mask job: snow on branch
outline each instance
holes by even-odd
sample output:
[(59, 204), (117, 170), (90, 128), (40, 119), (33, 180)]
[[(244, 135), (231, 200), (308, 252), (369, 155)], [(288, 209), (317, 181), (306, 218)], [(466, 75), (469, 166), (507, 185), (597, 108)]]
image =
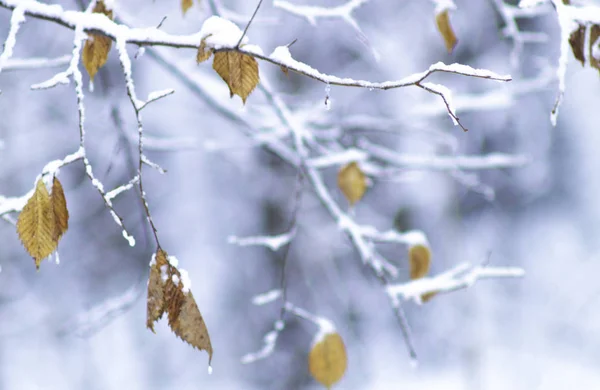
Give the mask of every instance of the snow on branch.
[(522, 268), (512, 267), (491, 267), (486, 265), (472, 266), (467, 263), (462, 263), (448, 271), (433, 277), (425, 277), (401, 284), (391, 284), (386, 287), (386, 291), (390, 297), (399, 297), (405, 300), (412, 300), (419, 304), (422, 304), (422, 295), (430, 293), (446, 293), (473, 286), (478, 280), (500, 278), (519, 278), (524, 276), (525, 272)]
[(239, 246), (264, 246), (268, 248), (273, 251), (277, 251), (282, 247), (290, 243), (294, 237), (296, 233), (295, 226), (292, 230), (286, 233), (274, 236), (258, 236), (242, 237), (232, 236), (228, 237), (228, 242), (231, 244), (235, 244)]
[(281, 9), (298, 16), (305, 18), (311, 25), (316, 25), (318, 19), (331, 18), (341, 18), (353, 27), (355, 30), (360, 31), (358, 24), (352, 15), (355, 10), (364, 4), (365, 4), (370, 0), (350, 0), (346, 3), (342, 5), (334, 7), (328, 7), (301, 5), (296, 5), (284, 0), (274, 0), (273, 6)]
[(521, 167), (527, 164), (531, 160), (527, 157), (522, 155), (514, 155), (499, 153), (472, 156), (464, 155), (452, 155), (448, 156), (432, 155), (423, 155), (399, 153), (364, 139), (358, 141), (361, 148), (375, 158), (380, 159), (398, 168), (436, 170), (482, 170), (491, 169), (514, 168)]
[(50, 68), (63, 66), (68, 64), (71, 60), (71, 55), (64, 55), (64, 56), (53, 58), (15, 58), (9, 59), (4, 62), (3, 71), (31, 70), (33, 69)]

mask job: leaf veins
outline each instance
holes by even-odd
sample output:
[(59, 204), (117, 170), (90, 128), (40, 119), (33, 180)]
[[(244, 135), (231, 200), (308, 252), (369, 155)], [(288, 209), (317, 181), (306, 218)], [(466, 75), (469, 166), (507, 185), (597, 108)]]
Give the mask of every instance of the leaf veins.
[(235, 95), (240, 96), (245, 104), (247, 98), (259, 83), (259, 74), (257, 61), (251, 56), (234, 51), (224, 51), (215, 53), (213, 63), (213, 68), (221, 77), (225, 81), (229, 88), (231, 98)]
[(20, 239), (28, 253), (32, 256), (38, 270), (42, 260), (50, 255), (57, 247), (58, 241), (55, 237), (56, 233), (54, 219), (54, 215), (52, 206), (50, 196), (42, 179), (40, 178), (37, 183), (33, 194), (24, 207), (19, 216), (16, 227)]
[[(100, 34), (90, 33), (83, 48), (82, 59), (84, 65), (92, 81), (93, 81), (98, 70), (106, 63), (112, 44), (112, 39)], [(98, 0), (92, 12), (106, 15), (109, 19), (113, 20), (113, 14), (112, 10), (107, 9), (103, 1), (104, 0)]]

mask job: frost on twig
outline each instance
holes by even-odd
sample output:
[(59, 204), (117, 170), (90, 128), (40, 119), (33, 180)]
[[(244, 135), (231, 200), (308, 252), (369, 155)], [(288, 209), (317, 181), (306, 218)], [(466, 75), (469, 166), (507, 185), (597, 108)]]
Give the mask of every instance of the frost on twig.
[(421, 304), (423, 295), (433, 293), (446, 293), (473, 286), (477, 281), (482, 279), (505, 278), (519, 278), (524, 276), (525, 272), (522, 268), (510, 267), (493, 267), (485, 265), (473, 266), (467, 263), (462, 263), (450, 270), (436, 276), (417, 279), (403, 284), (392, 284), (387, 286), (386, 290), (390, 297), (399, 297), (406, 301), (411, 300)]
[(242, 237), (232, 236), (228, 237), (228, 243), (240, 246), (264, 246), (268, 248), (273, 251), (277, 251), (282, 247), (290, 243), (294, 237), (296, 233), (296, 229), (295, 226), (292, 230), (286, 233), (274, 236), (258, 236)]
[[(279, 335), (285, 328), (286, 324), (283, 319), (277, 319), (273, 325), (273, 329), (266, 334), (263, 338), (263, 347), (258, 351), (244, 355), (241, 360), (243, 364), (249, 364), (266, 358), (272, 355), (275, 350), (276, 345)], [(315, 341), (322, 337), (321, 335), (332, 333), (335, 329), (331, 321), (325, 318), (313, 314), (289, 302), (284, 302), (283, 307), (286, 312), (316, 325), (319, 330)], [(253, 303), (260, 305), (264, 304), (265, 297), (271, 298), (275, 295), (274, 292), (279, 290), (273, 290), (265, 294), (261, 294), (253, 298)]]

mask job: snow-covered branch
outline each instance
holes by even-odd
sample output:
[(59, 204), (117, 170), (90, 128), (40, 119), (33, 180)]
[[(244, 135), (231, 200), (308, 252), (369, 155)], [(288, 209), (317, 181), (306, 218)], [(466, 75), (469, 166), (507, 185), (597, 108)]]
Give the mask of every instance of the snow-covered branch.
[(231, 236), (227, 239), (229, 243), (241, 246), (264, 246), (268, 248), (273, 251), (277, 251), (282, 247), (290, 243), (294, 237), (296, 233), (296, 229), (294, 227), (292, 230), (286, 233), (274, 236), (257, 236), (243, 237)]
[(50, 68), (63, 66), (68, 64), (71, 60), (71, 55), (64, 55), (64, 56), (53, 58), (12, 58), (5, 61), (3, 67), (3, 71), (31, 70), (33, 69)]
[(302, 5), (296, 5), (288, 1), (282, 0), (273, 0), (273, 6), (281, 9), (293, 14), (304, 18), (313, 25), (316, 25), (318, 19), (333, 18), (339, 18), (345, 21), (358, 31), (360, 31), (360, 29), (352, 14), (357, 9), (364, 4), (365, 4), (370, 0), (350, 0), (346, 3), (342, 5), (334, 7), (329, 7)]
[(424, 294), (435, 293), (446, 293), (473, 286), (478, 280), (500, 278), (519, 278), (524, 276), (525, 272), (522, 268), (510, 267), (491, 267), (486, 265), (472, 266), (467, 263), (462, 263), (448, 271), (433, 277), (426, 277), (401, 284), (392, 284), (386, 287), (386, 291), (390, 297), (399, 297), (405, 300), (413, 300), (420, 304)]

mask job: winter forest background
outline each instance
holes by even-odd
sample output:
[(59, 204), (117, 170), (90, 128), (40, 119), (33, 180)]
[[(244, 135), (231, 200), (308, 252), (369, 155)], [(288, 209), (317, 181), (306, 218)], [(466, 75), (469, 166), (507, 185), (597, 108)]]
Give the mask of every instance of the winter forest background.
[[(423, 230), (432, 250), (432, 274), (442, 273), (462, 262), (524, 268), (525, 278), (484, 280), (466, 289), (438, 296), (423, 305), (404, 304), (419, 362), (413, 369), (397, 319), (381, 282), (362, 263), (354, 247), (329, 215), (305, 179), (302, 184), (296, 234), (289, 248), (287, 267), (288, 300), (335, 323), (347, 346), (348, 368), (337, 389), (549, 390), (592, 389), (600, 385), (600, 287), (597, 276), (600, 271), (600, 132), (600, 79), (598, 70), (581, 66), (569, 52), (565, 95), (555, 128), (549, 118), (558, 90), (557, 71), (561, 32), (552, 4), (541, 5), (531, 17), (517, 18), (519, 30), (544, 33), (547, 41), (523, 44), (501, 34), (508, 14), (500, 1), (457, 0), (450, 20), (460, 42), (449, 55), (435, 25), (434, 2), (369, 0), (352, 11), (352, 19), (321, 18), (314, 24), (265, 0), (247, 35), (266, 52), (298, 39), (290, 49), (295, 58), (325, 73), (373, 81), (394, 80), (425, 70), (434, 62), (459, 63), (513, 76), (508, 84), (446, 73), (430, 77), (451, 89), (460, 119), (468, 133), (453, 125), (440, 98), (415, 87), (382, 91), (326, 85), (260, 61), (261, 76), (302, 122), (322, 139), (340, 136), (343, 146), (378, 143), (399, 153), (457, 155), (507, 154), (527, 157), (527, 164), (512, 168), (460, 171), (396, 169), (390, 177), (377, 178), (354, 210), (354, 220), (382, 229)], [(168, 171), (165, 175), (146, 167), (144, 185), (163, 246), (189, 271), (194, 296), (207, 324), (215, 351), (212, 376), (207, 374), (207, 356), (174, 337), (163, 318), (153, 333), (145, 329), (148, 264), (155, 249), (137, 193), (131, 190), (115, 200), (115, 206), (138, 243), (131, 249), (79, 163), (66, 166), (60, 172), (71, 216), (70, 227), (59, 245), (60, 263), (52, 256), (37, 272), (15, 233), (13, 213), (0, 223), (0, 389), (320, 389), (308, 373), (307, 356), (316, 327), (290, 315), (271, 356), (248, 365), (240, 362), (243, 355), (260, 349), (280, 312), (280, 301), (254, 306), (251, 297), (279, 287), (283, 250), (233, 245), (230, 236), (281, 235), (291, 224), (298, 180), (297, 170), (263, 147), (259, 139), (247, 136), (239, 117), (277, 137), (277, 124), (265, 95), (255, 90), (244, 107), (237, 96), (230, 100), (227, 87), (207, 63), (196, 65), (193, 49), (159, 48), (134, 58), (137, 47), (128, 45), (139, 96), (172, 87), (176, 92), (143, 110), (148, 157)], [(25, 69), (0, 72), (0, 195), (10, 197), (25, 195), (46, 163), (75, 151), (79, 145), (77, 107), (73, 84), (40, 91), (29, 90), (31, 85), (48, 79), (68, 66)], [(137, 128), (115, 48), (90, 89), (84, 73), (88, 156), (98, 178), (110, 189), (125, 183), (136, 173)], [(154, 27), (166, 16), (161, 29), (172, 34), (195, 34), (212, 11), (207, 0), (196, 2), (183, 18), (179, 1), (119, 0), (114, 15), (131, 26)], [(61, 57), (72, 52), (73, 31), (51, 22), (28, 18), (19, 31), (12, 58)], [(256, 6), (256, 1), (221, 0), (223, 14), (243, 28)], [(406, 245), (382, 244), (379, 252), (400, 268), (399, 280), (407, 280)], [(336, 201), (346, 210), (346, 203), (336, 185), (337, 165), (319, 170)], [(9, 34), (11, 11), (0, 7), (0, 38)], [(210, 91), (217, 103), (209, 103), (178, 71)], [(344, 4), (343, 0), (295, 1), (289, 3), (330, 7)], [(58, 1), (66, 9), (83, 9), (88, 1)], [(328, 93), (331, 109), (323, 104)]]

